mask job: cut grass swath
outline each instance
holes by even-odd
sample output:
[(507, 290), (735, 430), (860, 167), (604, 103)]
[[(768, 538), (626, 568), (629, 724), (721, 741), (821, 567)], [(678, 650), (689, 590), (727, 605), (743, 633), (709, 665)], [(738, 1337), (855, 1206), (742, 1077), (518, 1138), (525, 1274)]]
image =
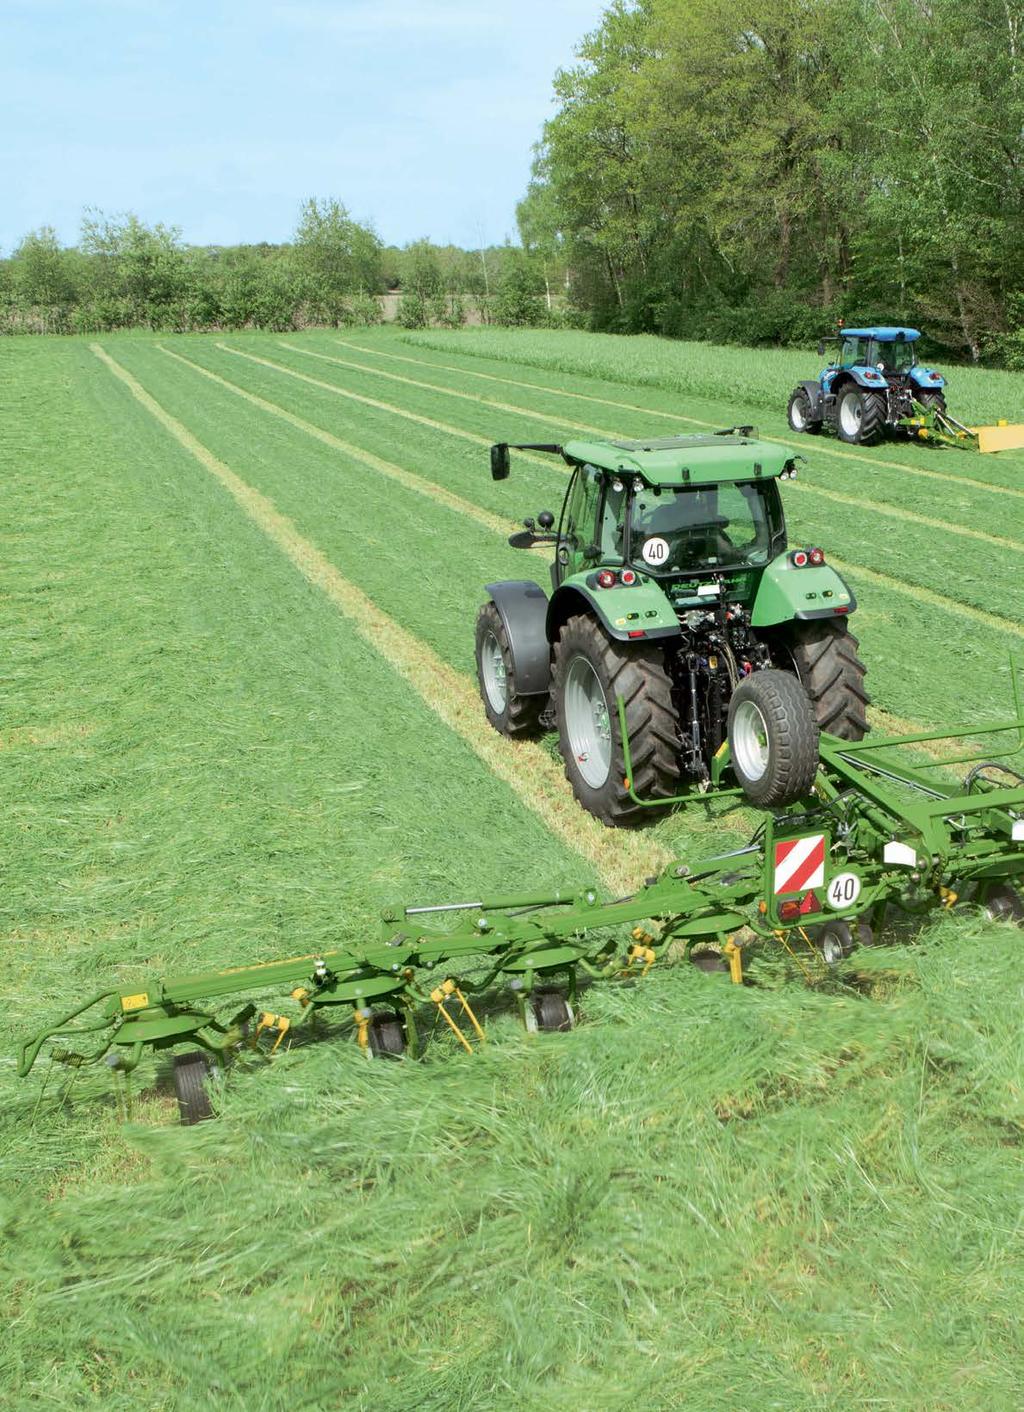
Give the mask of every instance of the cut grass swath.
[(541, 749), (523, 742), (513, 746), (493, 732), (483, 720), (476, 688), (387, 616), (325, 558), (265, 496), (247, 484), (197, 440), (189, 430), (161, 406), (144, 387), (97, 343), (90, 348), (143, 406), (192, 456), (222, 483), (243, 510), (288, 557), (300, 572), (332, 599), (363, 639), (383, 655), (443, 720), (465, 740), (484, 763), (511, 787), (520, 799), (541, 816), (548, 827), (597, 868), (605, 884), (617, 893), (632, 891), (648, 873), (669, 861), (669, 854), (652, 857), (652, 841), (642, 836), (612, 835), (579, 811), (565, 789), (563, 774)]

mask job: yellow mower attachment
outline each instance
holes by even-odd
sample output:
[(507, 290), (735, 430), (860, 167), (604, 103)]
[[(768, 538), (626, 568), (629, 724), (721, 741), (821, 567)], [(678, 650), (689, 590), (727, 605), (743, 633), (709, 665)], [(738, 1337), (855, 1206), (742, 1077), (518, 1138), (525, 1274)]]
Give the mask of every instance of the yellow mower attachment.
[(996, 425), (973, 428), (973, 430), (978, 439), (978, 450), (984, 453), (1016, 449), (1024, 449), (1024, 424), (1011, 424), (1001, 419)]

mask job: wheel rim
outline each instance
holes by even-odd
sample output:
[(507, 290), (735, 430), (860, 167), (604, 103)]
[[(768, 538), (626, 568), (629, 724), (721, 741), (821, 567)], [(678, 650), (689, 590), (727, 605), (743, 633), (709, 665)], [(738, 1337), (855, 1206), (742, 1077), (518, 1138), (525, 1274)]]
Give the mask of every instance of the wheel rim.
[(570, 748), (577, 768), (585, 783), (592, 788), (600, 788), (609, 776), (612, 754), (610, 717), (605, 693), (590, 661), (581, 655), (571, 661), (567, 674), (564, 695), (565, 726)]
[(806, 425), (807, 419), (805, 414), (803, 402), (802, 398), (797, 398), (792, 402), (790, 410), (790, 419), (794, 430), (803, 431)]
[(858, 394), (845, 396), (840, 408), (840, 419), (844, 432), (850, 435), (856, 435), (860, 430), (863, 414), (861, 399)]
[(768, 727), (762, 712), (753, 701), (742, 701), (736, 709), (731, 732), (731, 749), (733, 760), (745, 778), (752, 781), (761, 779), (768, 767), (769, 753)]
[(501, 714), (505, 711), (508, 699), (507, 678), (504, 656), (500, 645), (493, 632), (488, 631), (483, 637), (480, 656), (481, 671), (484, 687), (489, 703), (496, 714)]
[(829, 932), (822, 939), (820, 943), (820, 950), (824, 963), (830, 967), (837, 965), (843, 958), (843, 948), (840, 940)]

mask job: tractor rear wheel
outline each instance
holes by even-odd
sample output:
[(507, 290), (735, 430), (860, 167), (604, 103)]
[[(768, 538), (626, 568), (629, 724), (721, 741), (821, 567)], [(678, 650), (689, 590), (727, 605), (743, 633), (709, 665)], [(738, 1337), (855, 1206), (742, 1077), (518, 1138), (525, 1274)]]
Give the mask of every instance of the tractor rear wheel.
[(882, 395), (853, 386), (848, 388), (840, 397), (837, 412), (837, 427), (839, 439), (851, 444), (871, 445), (880, 440), (885, 430), (886, 400)]
[(772, 669), (757, 671), (741, 681), (731, 696), (728, 717), (728, 737), (733, 771), (748, 801), (766, 809), (798, 802), (808, 794), (817, 774), (819, 733), (810, 701), (800, 682), (789, 672)]
[(945, 413), (946, 409), (946, 402), (943, 393), (937, 390), (915, 390), (914, 395), (916, 401), (929, 410), (933, 409), (940, 412)]
[(534, 736), (540, 732), (540, 717), (548, 702), (545, 695), (518, 695), (516, 689), (515, 670), (507, 631), (495, 603), (491, 599), (479, 609), (476, 627), (476, 658), (479, 689), (488, 721), (494, 728), (507, 737)]
[(564, 770), (579, 803), (608, 826), (635, 822), (645, 812), (630, 796), (616, 702), (617, 695), (624, 698), (632, 768), (632, 785), (638, 795), (646, 799), (669, 798), (678, 791), (677, 718), (662, 651), (652, 644), (635, 648), (608, 638), (598, 622), (589, 616), (575, 616), (565, 623), (555, 647), (553, 690)]
[(818, 728), (842, 739), (853, 741), (861, 740), (869, 730), (865, 709), (870, 699), (864, 688), (865, 667), (858, 655), (858, 640), (849, 630), (847, 622), (842, 619), (824, 619), (792, 623), (787, 645), (797, 675), (811, 702)]
[(812, 434), (818, 434), (822, 428), (822, 420), (813, 418), (810, 400), (805, 388), (797, 388), (791, 395), (787, 410), (787, 416), (790, 427), (794, 432)]

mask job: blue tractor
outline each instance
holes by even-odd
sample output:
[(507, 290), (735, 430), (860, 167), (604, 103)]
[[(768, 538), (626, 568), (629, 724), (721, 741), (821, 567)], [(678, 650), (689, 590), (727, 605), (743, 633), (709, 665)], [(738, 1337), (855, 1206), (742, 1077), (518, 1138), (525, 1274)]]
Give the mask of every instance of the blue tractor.
[[(944, 379), (939, 373), (916, 362), (914, 346), (921, 333), (917, 329), (902, 327), (843, 328), (828, 341), (838, 343), (838, 353), (816, 380), (800, 382), (789, 397), (788, 422), (794, 431), (816, 434), (826, 425), (833, 427), (842, 441), (869, 446), (907, 423), (903, 419), (914, 418), (922, 410), (945, 415)], [(825, 339), (818, 346), (819, 357), (825, 355)]]

